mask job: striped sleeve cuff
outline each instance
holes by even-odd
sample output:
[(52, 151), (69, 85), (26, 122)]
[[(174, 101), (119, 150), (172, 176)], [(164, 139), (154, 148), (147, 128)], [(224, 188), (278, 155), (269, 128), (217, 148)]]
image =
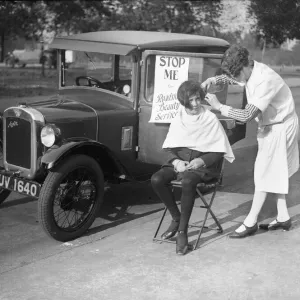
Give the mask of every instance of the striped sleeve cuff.
[(228, 117), (232, 118), (234, 119), (245, 123), (250, 121), (258, 115), (260, 111), (257, 107), (251, 104), (247, 104), (245, 108), (246, 109), (238, 109), (230, 108), (228, 112)]

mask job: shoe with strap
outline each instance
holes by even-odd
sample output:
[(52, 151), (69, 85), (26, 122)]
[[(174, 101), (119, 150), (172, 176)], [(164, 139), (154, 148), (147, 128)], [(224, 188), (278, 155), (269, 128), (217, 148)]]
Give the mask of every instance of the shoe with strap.
[(265, 224), (260, 224), (259, 227), (260, 229), (265, 230), (273, 230), (282, 229), (288, 231), (291, 227), (292, 224), (291, 219), (291, 218), (286, 221), (282, 222), (281, 222), (276, 219), (275, 221), (277, 222), (273, 223)]
[(168, 239), (169, 239), (176, 235), (177, 232), (179, 227), (179, 222), (181, 221), (172, 220), (170, 225), (168, 229), (161, 235), (161, 239), (165, 240)]
[(187, 252), (189, 248), (188, 242), (188, 238), (187, 231), (178, 231), (176, 242), (176, 254), (179, 255), (185, 255)]
[(243, 224), (246, 229), (244, 231), (240, 232), (234, 231), (231, 235), (230, 233), (229, 238), (242, 238), (253, 235), (254, 234), (255, 234), (258, 229), (258, 225), (257, 222), (254, 226), (250, 227), (246, 226), (243, 222)]

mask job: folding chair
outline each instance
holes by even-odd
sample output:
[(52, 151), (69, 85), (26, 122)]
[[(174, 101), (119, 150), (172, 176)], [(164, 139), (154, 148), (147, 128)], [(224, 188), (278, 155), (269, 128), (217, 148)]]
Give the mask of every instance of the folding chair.
[[(197, 248), (202, 234), (204, 229), (210, 227), (205, 226), (209, 213), (214, 220), (218, 228), (218, 232), (221, 233), (223, 232), (223, 229), (217, 218), (211, 209), (218, 187), (222, 185), (223, 172), (224, 166), (224, 157), (219, 163), (216, 169), (220, 171), (218, 178), (213, 179), (208, 182), (204, 183), (199, 183), (196, 188), (196, 195), (195, 197), (199, 196), (204, 205), (201, 205), (200, 208), (206, 209), (206, 211), (202, 225), (189, 224), (189, 228), (194, 227), (199, 229), (198, 235), (195, 245), (194, 243), (193, 251)], [(175, 243), (175, 240), (164, 240), (157, 237), (166, 214), (167, 208), (165, 207), (157, 229), (153, 238), (153, 242), (162, 242)], [(174, 188), (182, 188), (181, 181), (173, 180), (170, 184), (172, 189), (172, 193), (174, 197)], [(206, 200), (205, 196), (211, 194), (210, 200)]]

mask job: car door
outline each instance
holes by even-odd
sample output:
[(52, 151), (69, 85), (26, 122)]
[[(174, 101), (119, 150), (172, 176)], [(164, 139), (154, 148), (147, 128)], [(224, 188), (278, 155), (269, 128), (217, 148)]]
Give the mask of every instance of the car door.
[[(158, 81), (156, 80), (158, 64), (157, 59), (160, 59), (162, 65), (171, 66), (165, 74), (169, 78), (173, 76), (175, 79), (178, 74), (172, 71), (172, 66), (176, 67), (180, 66), (180, 62), (188, 61), (188, 69), (184, 71), (184, 75), (190, 80), (194, 80), (202, 82), (207, 78), (214, 76), (220, 72), (222, 54), (194, 53), (175, 52), (148, 50), (143, 53), (142, 58), (141, 83), (139, 99), (139, 125), (138, 148), (138, 160), (148, 163), (155, 164), (163, 164), (166, 160), (166, 155), (162, 149), (162, 145), (166, 136), (172, 117), (172, 111), (177, 100), (171, 105), (165, 106), (166, 110), (170, 108), (162, 117), (168, 120), (161, 120), (162, 116), (157, 113), (156, 120), (159, 119), (159, 123), (153, 120), (154, 108), (154, 104), (157, 108), (157, 104), (153, 100), (154, 92)], [(225, 128), (232, 144), (245, 137), (246, 125), (238, 124), (233, 120), (222, 116), (219, 113), (215, 112)], [(240, 108), (245, 106), (246, 100), (242, 91), (238, 91), (234, 97), (234, 106)], [(215, 93), (221, 103), (226, 104), (228, 99), (228, 87), (224, 85), (223, 89)], [(175, 92), (169, 96), (174, 98)], [(155, 97), (157, 102), (160, 97)]]

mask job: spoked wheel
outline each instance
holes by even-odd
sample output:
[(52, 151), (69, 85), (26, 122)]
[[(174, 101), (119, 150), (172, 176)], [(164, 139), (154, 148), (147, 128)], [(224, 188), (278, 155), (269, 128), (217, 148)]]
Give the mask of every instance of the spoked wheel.
[[(0, 188), (0, 205), (6, 200), (11, 193), (11, 191), (6, 189)], [(3, 159), (3, 152), (2, 143), (0, 140), (0, 169), (3, 169), (4, 168)]]
[(104, 185), (103, 173), (97, 162), (90, 157), (83, 155), (73, 155), (48, 174), (44, 183), (39, 197), (38, 208), (39, 220), (47, 234), (59, 241), (66, 241), (74, 239), (82, 235), (91, 225), (95, 219), (97, 213), (103, 201)]

